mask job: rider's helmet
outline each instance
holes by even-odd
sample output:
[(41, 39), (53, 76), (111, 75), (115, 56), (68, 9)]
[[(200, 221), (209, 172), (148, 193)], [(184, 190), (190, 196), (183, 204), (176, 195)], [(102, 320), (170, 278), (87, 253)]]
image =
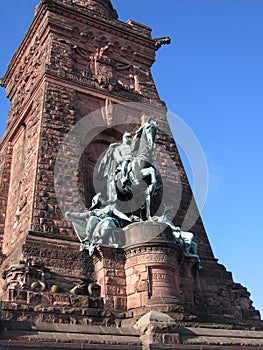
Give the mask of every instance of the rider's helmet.
[(132, 139), (132, 136), (131, 135), (127, 130), (123, 135), (122, 139), (124, 143), (130, 143)]
[(91, 207), (90, 206), (89, 210), (92, 210), (100, 208), (105, 207), (105, 202), (103, 198), (102, 197), (101, 192), (98, 193), (93, 197)]

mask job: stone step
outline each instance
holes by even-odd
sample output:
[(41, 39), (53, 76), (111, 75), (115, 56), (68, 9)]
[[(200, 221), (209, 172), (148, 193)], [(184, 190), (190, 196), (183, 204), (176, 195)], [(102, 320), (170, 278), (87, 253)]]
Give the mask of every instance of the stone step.
[(96, 326), (88, 326), (65, 324), (42, 323), (7, 321), (2, 321), (0, 324), (1, 325), (0, 336), (0, 349), (31, 349), (77, 349), (81, 348), (86, 349), (95, 349), (138, 350), (142, 350), (140, 335), (134, 328), (124, 328)]

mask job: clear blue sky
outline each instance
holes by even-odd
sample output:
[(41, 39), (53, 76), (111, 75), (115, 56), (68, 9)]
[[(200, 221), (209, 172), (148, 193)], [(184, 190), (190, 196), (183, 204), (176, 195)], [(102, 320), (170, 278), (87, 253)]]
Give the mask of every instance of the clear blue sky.
[[(263, 240), (262, 236), (263, 218), (263, 97), (263, 0), (166, 0), (161, 2), (149, 0), (112, 0), (121, 20), (125, 22), (130, 18), (152, 27), (154, 37), (171, 36), (172, 44), (161, 48), (157, 54), (157, 59), (153, 66), (153, 75), (161, 98), (166, 101), (169, 110), (178, 115), (186, 122), (196, 135), (205, 153), (208, 165), (209, 177), (209, 189), (206, 203), (202, 213), (203, 220), (215, 255), (233, 274), (234, 280), (246, 286), (251, 293), (254, 306), (263, 313), (263, 300), (262, 296), (263, 280)], [(21, 41), (33, 17), (33, 9), (39, 0), (0, 0), (0, 38), (1, 42), (0, 61), (0, 77), (4, 74), (9, 60)], [(8, 104), (5, 98), (4, 89), (0, 89), (1, 112), (0, 133), (3, 132), (8, 111)], [(190, 180), (192, 175), (186, 163)]]

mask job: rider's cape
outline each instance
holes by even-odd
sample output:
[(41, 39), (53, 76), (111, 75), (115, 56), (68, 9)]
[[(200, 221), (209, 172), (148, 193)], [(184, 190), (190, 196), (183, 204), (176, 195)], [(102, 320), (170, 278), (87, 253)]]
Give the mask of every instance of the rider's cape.
[(122, 143), (119, 142), (117, 143), (110, 144), (108, 149), (103, 157), (100, 162), (98, 170), (98, 178), (101, 179), (102, 179), (109, 176), (110, 174), (114, 174), (115, 170), (117, 166), (117, 163), (114, 158), (114, 152), (117, 147)]

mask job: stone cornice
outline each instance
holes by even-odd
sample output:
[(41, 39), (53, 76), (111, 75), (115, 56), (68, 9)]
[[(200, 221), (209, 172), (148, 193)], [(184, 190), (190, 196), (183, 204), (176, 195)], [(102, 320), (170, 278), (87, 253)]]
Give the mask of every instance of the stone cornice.
[(182, 249), (179, 245), (175, 243), (170, 241), (165, 241), (156, 239), (149, 242), (146, 242), (140, 243), (125, 247), (124, 248), (125, 251), (127, 256), (131, 255), (134, 256), (139, 253), (156, 252), (154, 251), (161, 252), (165, 252), (169, 249), (170, 253), (178, 252), (180, 256), (181, 255), (183, 254), (183, 250)]
[[(56, 0), (48, 1), (51, 4), (47, 5), (50, 12), (65, 16), (71, 19), (75, 19), (79, 22), (86, 23), (90, 25), (109, 33), (113, 33), (115, 35), (120, 36), (126, 39), (128, 38), (132, 41), (156, 50), (156, 43), (155, 39), (152, 39), (150, 34), (152, 29), (144, 25), (131, 20), (129, 20), (127, 24), (119, 20), (110, 19), (101, 15), (99, 15), (94, 12), (79, 5), (75, 4), (74, 5), (58, 3)], [(42, 10), (39, 8), (38, 12)]]
[[(56, 12), (59, 9), (68, 10), (68, 14), (76, 14), (78, 21), (82, 18), (83, 19), (87, 18), (92, 19), (98, 23), (105, 25), (109, 31), (110, 30), (115, 29), (117, 34), (121, 31), (128, 31), (130, 35), (134, 36), (140, 39), (146, 40), (150, 44), (155, 46), (155, 41), (150, 37), (151, 29), (149, 27), (134, 21), (130, 20), (126, 23), (119, 20), (111, 19), (107, 17), (92, 11), (79, 5), (75, 4), (67, 4), (58, 2), (55, 0), (49, 1), (49, 8)], [(105, 27), (102, 28), (106, 29)]]

